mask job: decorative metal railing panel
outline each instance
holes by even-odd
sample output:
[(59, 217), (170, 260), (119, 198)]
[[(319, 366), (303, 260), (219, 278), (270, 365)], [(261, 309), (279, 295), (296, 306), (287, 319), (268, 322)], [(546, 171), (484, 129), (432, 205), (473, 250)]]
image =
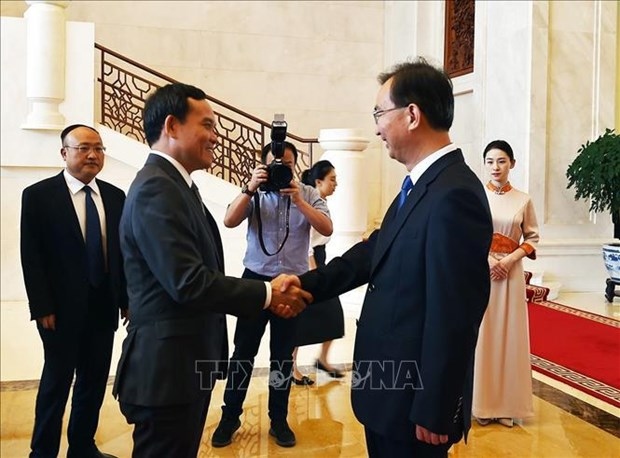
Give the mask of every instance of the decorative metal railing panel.
[[(99, 84), (100, 122), (111, 129), (144, 143), (146, 142), (143, 130), (142, 115), (145, 101), (149, 94), (165, 84), (177, 81), (103, 46), (95, 43), (95, 48), (100, 51), (98, 55), (99, 74), (97, 80)], [(213, 164), (209, 172), (236, 185), (241, 185), (249, 180), (253, 170), (260, 161), (260, 149), (270, 141), (271, 124), (242, 111), (226, 103), (207, 95), (216, 115), (219, 143)], [(306, 139), (287, 132), (287, 140), (295, 144), (299, 153), (296, 172), (298, 176), (305, 169), (313, 164), (313, 148), (318, 142), (317, 138)]]

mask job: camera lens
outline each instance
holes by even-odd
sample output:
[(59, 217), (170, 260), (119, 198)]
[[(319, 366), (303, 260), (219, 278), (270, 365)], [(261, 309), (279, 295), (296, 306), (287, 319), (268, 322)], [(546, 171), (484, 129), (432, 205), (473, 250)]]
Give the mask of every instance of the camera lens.
[(288, 187), (292, 179), (292, 172), (288, 166), (281, 164), (276, 164), (271, 170), (270, 180), (273, 184), (276, 189), (280, 189)]

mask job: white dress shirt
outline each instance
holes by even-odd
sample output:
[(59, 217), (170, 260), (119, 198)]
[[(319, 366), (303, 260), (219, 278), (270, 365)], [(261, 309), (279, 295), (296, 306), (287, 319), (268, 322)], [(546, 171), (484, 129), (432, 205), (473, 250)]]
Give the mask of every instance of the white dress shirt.
[(63, 174), (69, 190), (84, 240), (86, 239), (86, 192), (82, 189), (88, 185), (92, 190), (91, 195), (96, 206), (100, 222), (104, 259), (105, 264), (107, 267), (107, 237), (105, 209), (99, 188), (95, 179), (88, 183), (84, 183), (73, 176), (65, 169)]

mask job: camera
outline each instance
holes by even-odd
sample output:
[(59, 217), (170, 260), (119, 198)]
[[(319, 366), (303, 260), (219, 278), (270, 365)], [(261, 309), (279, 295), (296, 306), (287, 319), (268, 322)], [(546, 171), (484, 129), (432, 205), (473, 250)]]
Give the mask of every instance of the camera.
[(260, 190), (268, 192), (277, 192), (284, 188), (288, 188), (293, 178), (293, 172), (287, 165), (283, 164), (282, 160), (285, 148), (285, 141), (287, 129), (287, 124), (284, 120), (284, 114), (275, 114), (271, 127), (271, 152), (274, 156), (274, 160), (266, 166), (268, 177), (266, 182), (261, 185)]

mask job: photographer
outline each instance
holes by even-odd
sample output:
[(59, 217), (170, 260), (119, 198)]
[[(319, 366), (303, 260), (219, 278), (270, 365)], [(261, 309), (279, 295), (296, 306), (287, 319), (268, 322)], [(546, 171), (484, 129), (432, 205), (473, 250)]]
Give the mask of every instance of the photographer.
[[(271, 143), (264, 147), (261, 154), (262, 164), (254, 170), (250, 181), (228, 207), (224, 220), (225, 227), (237, 227), (244, 219), (248, 218), (247, 246), (244, 262), (245, 270), (242, 278), (270, 280), (282, 273), (299, 274), (307, 271), (310, 227), (326, 236), (331, 235), (333, 228), (326, 203), (315, 188), (292, 180), (282, 183), (282, 176), (291, 177), (297, 160), (297, 149), (293, 144), (283, 141), (281, 157), (273, 157)], [(284, 447), (295, 446), (295, 435), (287, 424), (288, 400), (291, 385), (292, 357), (296, 333), (295, 319), (284, 320), (265, 309), (257, 319), (238, 318), (234, 338), (235, 348), (231, 359), (224, 399), (222, 418), (212, 437), (212, 445), (220, 448), (231, 443), (233, 434), (240, 426), (239, 419), (249, 384), (249, 379), (265, 328), (269, 321), (271, 334), (270, 349), (269, 415), (271, 422), (270, 435), (274, 436), (277, 444)]]

